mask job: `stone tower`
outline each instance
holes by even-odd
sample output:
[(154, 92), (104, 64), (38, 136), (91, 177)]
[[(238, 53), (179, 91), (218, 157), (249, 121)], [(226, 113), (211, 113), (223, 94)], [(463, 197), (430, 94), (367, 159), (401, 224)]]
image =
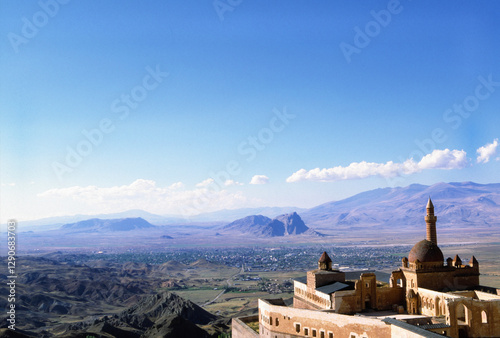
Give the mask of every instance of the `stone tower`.
[(426, 207), (427, 213), (425, 217), (426, 227), (426, 239), (431, 242), (437, 245), (436, 224), (437, 217), (434, 214), (434, 207), (432, 203), (430, 196)]
[(326, 252), (323, 252), (323, 253), (318, 262), (318, 269), (321, 270), (332, 271), (332, 261)]

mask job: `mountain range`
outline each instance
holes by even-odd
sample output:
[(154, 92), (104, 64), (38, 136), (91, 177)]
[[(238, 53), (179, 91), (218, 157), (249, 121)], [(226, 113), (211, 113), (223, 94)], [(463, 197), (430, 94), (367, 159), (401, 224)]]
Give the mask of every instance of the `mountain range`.
[(284, 214), (272, 219), (262, 215), (252, 215), (237, 220), (223, 227), (221, 230), (227, 232), (248, 233), (258, 237), (275, 237), (297, 235), (305, 233), (313, 234), (313, 231), (307, 227), (299, 215), (295, 212), (288, 214)]
[(479, 184), (471, 182), (461, 183), (440, 183), (430, 186), (415, 184), (404, 187), (377, 189), (361, 193), (340, 201), (326, 203), (303, 212), (302, 217), (307, 224), (316, 228), (342, 227), (347, 228), (360, 225), (364, 226), (401, 227), (411, 226), (424, 224), (425, 208), (429, 197), (433, 200), (438, 221), (440, 227), (477, 225), (488, 226), (500, 226), (500, 184)]
[[(472, 182), (454, 182), (450, 183), (438, 183), (430, 186), (418, 184), (413, 184), (405, 187), (383, 188), (363, 192), (342, 200), (329, 202), (309, 209), (282, 207), (249, 208), (232, 210), (225, 210), (194, 216), (188, 219), (177, 216), (160, 216), (140, 210), (132, 210), (116, 214), (98, 215), (80, 215), (46, 219), (35, 221), (19, 222), (24, 229), (34, 230), (43, 225), (44, 230), (56, 229), (67, 223), (76, 223), (95, 218), (103, 219), (141, 218), (153, 225), (198, 225), (214, 227), (230, 223), (255, 222), (269, 225), (269, 220), (278, 215), (299, 212), (306, 225), (318, 230), (325, 229), (351, 228), (357, 226), (405, 227), (422, 224), (428, 197), (432, 198), (440, 227), (449, 227), (453, 225), (463, 225), (500, 226), (500, 184), (480, 184)], [(272, 233), (287, 232), (281, 228), (272, 230), (268, 227), (264, 232)], [(101, 224), (98, 228), (102, 229), (108, 226)], [(243, 221), (248, 216), (254, 217)], [(236, 227), (238, 223), (231, 225)]]

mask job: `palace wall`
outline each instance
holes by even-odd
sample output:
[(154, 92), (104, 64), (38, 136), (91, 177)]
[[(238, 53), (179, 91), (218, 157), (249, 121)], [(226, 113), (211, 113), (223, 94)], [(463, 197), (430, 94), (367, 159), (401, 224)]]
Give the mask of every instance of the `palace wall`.
[(377, 288), (377, 310), (393, 310), (393, 305), (401, 305), (405, 303), (405, 292), (404, 288), (400, 287), (392, 287), (394, 288), (386, 287)]
[(259, 334), (252, 329), (245, 324), (245, 323), (258, 321), (259, 319), (258, 315), (246, 317), (236, 318), (232, 318), (231, 327), (232, 325), (232, 338), (258, 338)]
[(332, 300), (330, 295), (320, 292), (310, 288), (306, 285), (295, 280), (294, 285), (294, 307), (304, 308), (311, 309), (332, 309)]
[(266, 333), (273, 337), (294, 337), (298, 336), (302, 337), (306, 335), (312, 337), (324, 338), (335, 337), (361, 337), (365, 338), (380, 337), (389, 337), (391, 334), (391, 326), (386, 324), (378, 319), (344, 315), (331, 312), (293, 308), (284, 306), (273, 305), (265, 300), (259, 299), (260, 332), (261, 336), (266, 336)]

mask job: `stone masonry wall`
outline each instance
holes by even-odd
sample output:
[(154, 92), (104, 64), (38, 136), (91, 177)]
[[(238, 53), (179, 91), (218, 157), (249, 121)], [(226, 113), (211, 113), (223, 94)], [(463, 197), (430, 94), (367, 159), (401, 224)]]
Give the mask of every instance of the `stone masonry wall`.
[(353, 336), (370, 338), (375, 337), (390, 337), (391, 333), (390, 326), (377, 319), (349, 316), (329, 312), (325, 312), (272, 305), (264, 300), (259, 300), (259, 313), (262, 332), (272, 332), (272, 336), (286, 337), (287, 335), (294, 336), (312, 336), (321, 337), (324, 333), (324, 337), (329, 337), (329, 333), (332, 333), (334, 337), (349, 337)]

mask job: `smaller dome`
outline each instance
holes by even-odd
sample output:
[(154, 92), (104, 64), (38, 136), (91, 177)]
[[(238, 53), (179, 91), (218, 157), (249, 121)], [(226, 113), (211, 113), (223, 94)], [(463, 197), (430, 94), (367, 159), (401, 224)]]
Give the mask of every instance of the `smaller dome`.
[(418, 261), (423, 263), (432, 262), (443, 262), (444, 258), (442, 252), (436, 244), (430, 241), (426, 240), (422, 240), (415, 244), (411, 250), (408, 258), (410, 263), (415, 263), (418, 259)]

